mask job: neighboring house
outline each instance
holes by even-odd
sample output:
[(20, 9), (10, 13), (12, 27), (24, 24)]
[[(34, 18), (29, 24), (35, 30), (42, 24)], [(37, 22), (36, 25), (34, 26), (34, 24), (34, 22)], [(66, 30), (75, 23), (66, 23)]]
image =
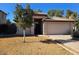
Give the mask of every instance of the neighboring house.
[(6, 15), (7, 15), (4, 11), (0, 10), (0, 24), (6, 24)]
[[(76, 20), (72, 19), (70, 19), (59, 17), (55, 17), (49, 18), (48, 19), (47, 14), (41, 13), (37, 13), (39, 14), (34, 14), (33, 17), (33, 24), (31, 28), (26, 28), (26, 35), (57, 35), (70, 34), (73, 32), (74, 22)], [(22, 30), (19, 26), (16, 34), (21, 35), (22, 35)]]

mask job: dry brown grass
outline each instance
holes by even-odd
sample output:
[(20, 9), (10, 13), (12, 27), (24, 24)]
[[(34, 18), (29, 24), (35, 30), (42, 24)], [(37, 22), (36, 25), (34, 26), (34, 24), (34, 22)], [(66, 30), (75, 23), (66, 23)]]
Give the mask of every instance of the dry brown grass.
[(49, 40), (47, 42), (48, 37), (44, 37), (40, 36), (41, 37), (36, 37), (32, 36), (34, 37), (26, 37), (26, 43), (23, 43), (22, 37), (16, 37), (4, 38), (0, 38), (0, 54), (3, 55), (67, 55), (72, 54), (70, 53), (61, 47), (59, 46), (54, 42)]

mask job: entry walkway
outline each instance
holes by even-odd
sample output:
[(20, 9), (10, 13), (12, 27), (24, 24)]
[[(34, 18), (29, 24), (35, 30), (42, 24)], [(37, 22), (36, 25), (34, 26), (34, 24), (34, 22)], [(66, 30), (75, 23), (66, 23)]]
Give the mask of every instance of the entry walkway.
[(49, 38), (55, 40), (68, 40), (72, 39), (71, 35), (48, 35)]

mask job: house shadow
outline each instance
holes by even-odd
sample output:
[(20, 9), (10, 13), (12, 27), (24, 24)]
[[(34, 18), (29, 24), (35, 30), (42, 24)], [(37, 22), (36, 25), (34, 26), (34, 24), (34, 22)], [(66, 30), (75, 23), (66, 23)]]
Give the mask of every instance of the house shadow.
[[(23, 37), (23, 35), (18, 35), (12, 34), (8, 35), (9, 34), (5, 35), (0, 35), (0, 38), (7, 38), (18, 37)], [(38, 37), (35, 35), (26, 35), (26, 37)]]
[(54, 44), (52, 43), (57, 44), (58, 43), (62, 44), (66, 43), (75, 42), (79, 41), (79, 37), (78, 39), (77, 39), (74, 38), (65, 40), (61, 39), (58, 40), (54, 39), (56, 40), (49, 39), (43, 40), (45, 41), (40, 41), (40, 42), (48, 44)]

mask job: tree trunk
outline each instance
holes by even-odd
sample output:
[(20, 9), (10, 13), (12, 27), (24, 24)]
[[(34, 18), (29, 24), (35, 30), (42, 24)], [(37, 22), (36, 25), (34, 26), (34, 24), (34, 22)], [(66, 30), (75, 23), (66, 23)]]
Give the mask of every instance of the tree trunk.
[(25, 30), (23, 30), (23, 42), (25, 43), (26, 42), (25, 39)]

